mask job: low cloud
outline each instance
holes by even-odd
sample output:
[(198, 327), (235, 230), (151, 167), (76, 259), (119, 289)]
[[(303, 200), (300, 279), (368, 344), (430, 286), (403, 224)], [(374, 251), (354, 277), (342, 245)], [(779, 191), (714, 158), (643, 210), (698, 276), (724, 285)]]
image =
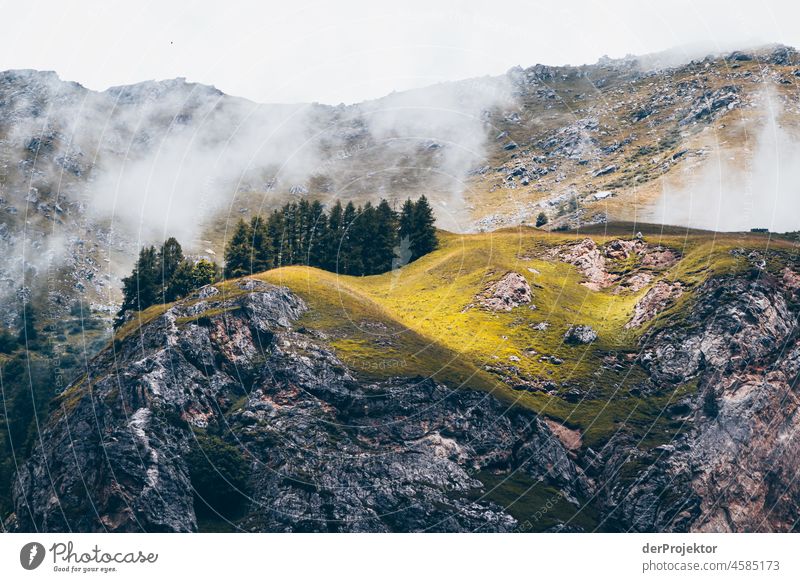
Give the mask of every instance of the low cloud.
[(692, 168), (684, 171), (685, 185), (677, 186), (665, 180), (663, 184), (663, 194), (653, 208), (646, 210), (646, 220), (669, 224), (719, 231), (744, 231), (754, 228), (767, 228), (776, 232), (794, 231), (800, 228), (800, 144), (790, 128), (782, 123), (784, 106), (772, 91), (767, 91), (762, 96), (763, 103), (760, 109), (766, 113), (756, 134), (735, 150), (721, 144), (710, 152), (700, 168)]

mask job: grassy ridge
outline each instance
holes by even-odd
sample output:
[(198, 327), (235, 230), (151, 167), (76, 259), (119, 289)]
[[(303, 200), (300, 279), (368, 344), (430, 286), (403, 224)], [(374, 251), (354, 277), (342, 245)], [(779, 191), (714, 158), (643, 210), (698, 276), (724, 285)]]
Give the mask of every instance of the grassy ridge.
[[(394, 272), (368, 277), (349, 277), (301, 266), (286, 267), (257, 274), (255, 278), (290, 288), (310, 305), (298, 325), (322, 333), (344, 363), (366, 381), (398, 376), (430, 376), (454, 389), (465, 388), (488, 392), (512, 405), (522, 406), (579, 431), (582, 445), (597, 450), (620, 430), (632, 437), (644, 454), (629, 458), (621, 468), (622, 479), (636, 479), (655, 456), (644, 452), (669, 441), (688, 428), (687, 422), (664, 413), (670, 406), (696, 390), (695, 382), (654, 392), (640, 390), (646, 379), (645, 371), (631, 360), (641, 349), (642, 336), (654, 326), (679, 325), (691, 310), (697, 287), (710, 277), (752, 270), (751, 251), (765, 257), (768, 270), (776, 274), (787, 264), (797, 264), (794, 244), (758, 236), (644, 229), (647, 243), (666, 245), (680, 253), (680, 261), (666, 271), (651, 271), (654, 280), (681, 281), (685, 292), (675, 304), (638, 330), (624, 329), (648, 286), (636, 293), (616, 293), (614, 287), (598, 291), (587, 289), (577, 268), (552, 258), (554, 248), (585, 238), (585, 233), (550, 233), (522, 228), (477, 235), (442, 234), (440, 249)], [(505, 475), (483, 470), (475, 476), (484, 486), (469, 493), (468, 497), (493, 500), (518, 519), (521, 531), (539, 531), (565, 522), (590, 531), (598, 527), (596, 509), (590, 500), (578, 499), (578, 508), (553, 488), (520, 472)], [(522, 274), (532, 287), (534, 309), (524, 304), (509, 312), (491, 313), (474, 304), (476, 295), (510, 270)], [(566, 346), (562, 337), (571, 324), (590, 325), (600, 334), (596, 342), (583, 346)], [(532, 392), (514, 389), (506, 377), (552, 380), (549, 391)], [(621, 277), (644, 269), (636, 259), (606, 263), (609, 270)], [(139, 324), (158, 316), (166, 306), (154, 306), (117, 333), (135, 334)], [(626, 234), (628, 225), (591, 234), (598, 246)], [(246, 293), (233, 280), (217, 284), (224, 298)], [(559, 366), (541, 358), (552, 355), (563, 361)], [(547, 321), (547, 330), (534, 328)], [(191, 325), (190, 318), (177, 324)]]
[[(258, 275), (266, 281), (287, 286), (305, 298), (313, 307), (302, 323), (328, 333), (339, 356), (352, 368), (370, 378), (398, 375), (431, 375), (451, 386), (484, 389), (583, 431), (585, 444), (599, 445), (618, 429), (633, 430), (645, 444), (669, 439), (676, 429), (659, 412), (694, 387), (686, 385), (671, 393), (637, 397), (636, 386), (645, 379), (639, 366), (627, 366), (619, 372), (603, 364), (609, 356), (618, 357), (637, 352), (640, 335), (652, 326), (682, 318), (693, 299), (692, 290), (708, 277), (748, 269), (747, 258), (730, 252), (736, 248), (775, 249), (777, 256), (793, 252), (789, 243), (747, 235), (670, 231), (645, 234), (648, 242), (670, 246), (681, 253), (682, 260), (667, 272), (653, 272), (656, 278), (682, 282), (687, 292), (656, 320), (635, 331), (623, 329), (637, 302), (650, 287), (633, 294), (615, 293), (613, 288), (595, 292), (581, 285), (582, 275), (575, 267), (543, 256), (549, 248), (584, 238), (576, 233), (549, 233), (523, 228), (476, 235), (443, 234), (440, 249), (397, 271), (369, 277), (347, 277), (304, 267), (281, 268)], [(534, 310), (524, 305), (506, 313), (492, 313), (474, 306), (476, 294), (510, 270), (524, 275), (533, 289)], [(501, 380), (503, 375), (486, 371), (487, 366), (495, 370), (511, 368), (522, 377), (551, 380), (558, 385), (557, 394), (513, 390)], [(570, 324), (591, 325), (599, 334), (598, 341), (588, 346), (568, 346), (562, 340)], [(609, 269), (621, 275), (639, 269), (634, 260), (609, 264)], [(609, 234), (591, 236), (599, 245), (617, 237)], [(560, 366), (541, 360), (541, 356), (555, 356), (564, 361)], [(550, 324), (544, 332), (533, 328), (541, 321)]]
[[(614, 287), (595, 292), (582, 285), (583, 276), (574, 266), (547, 257), (551, 249), (586, 237), (577, 233), (547, 233), (526, 227), (465, 236), (441, 232), (440, 249), (396, 271), (370, 277), (351, 277), (300, 266), (285, 267), (254, 275), (264, 281), (289, 287), (311, 306), (299, 324), (324, 334), (345, 364), (366, 380), (398, 376), (431, 376), (453, 388), (480, 389), (581, 430), (584, 445), (599, 446), (618, 430), (632, 431), (645, 447), (667, 441), (681, 428), (662, 416), (664, 408), (695, 388), (691, 385), (643, 397), (637, 388), (645, 379), (644, 371), (636, 365), (609, 365), (638, 353), (641, 335), (653, 326), (678, 323), (690, 311), (694, 288), (709, 277), (750, 269), (746, 255), (753, 249), (768, 256), (768, 269), (776, 271), (795, 259), (793, 243), (752, 235), (644, 229), (647, 242), (669, 246), (680, 253), (681, 260), (667, 271), (651, 271), (657, 280), (681, 281), (686, 291), (676, 304), (640, 329), (626, 331), (624, 327), (649, 286), (636, 293), (617, 293)], [(532, 287), (534, 308), (524, 305), (507, 312), (490, 313), (476, 305), (475, 296), (510, 270), (522, 274)], [(563, 341), (565, 331), (572, 324), (589, 325), (598, 332), (598, 340), (587, 346), (570, 346)], [(550, 392), (514, 390), (506, 378), (552, 382)], [(642, 270), (636, 260), (608, 261), (609, 270), (621, 276)], [(605, 233), (591, 234), (598, 246), (620, 236), (613, 226)], [(245, 293), (232, 281), (217, 284), (225, 297)], [(163, 313), (164, 305), (142, 313), (141, 322)], [(139, 319), (135, 317), (117, 336), (135, 333)], [(560, 365), (548, 361), (551, 356), (563, 361)], [(549, 326), (544, 330), (534, 328), (545, 321)], [(745, 248), (744, 254), (730, 251)]]

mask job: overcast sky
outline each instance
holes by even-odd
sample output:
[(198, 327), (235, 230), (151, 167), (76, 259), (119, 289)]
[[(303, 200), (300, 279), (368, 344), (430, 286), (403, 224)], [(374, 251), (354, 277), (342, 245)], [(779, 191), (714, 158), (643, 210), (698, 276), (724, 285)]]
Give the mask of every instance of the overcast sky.
[(178, 2), (133, 0), (0, 1), (3, 29), (0, 39), (0, 69), (27, 68), (54, 70), (64, 79), (77, 81), (93, 90), (145, 80), (179, 77), (214, 85), (225, 92), (261, 102), (294, 102), (351, 103), (437, 82), (504, 72), (514, 65), (592, 63), (605, 53), (612, 57), (653, 52), (696, 43), (727, 50), (732, 46), (771, 42), (800, 45), (799, 3), (791, 0), (673, 0), (669, 1), (607, 0), (596, 2), (561, 0), (515, 0), (469, 1), (409, 0), (387, 3), (378, 0), (310, 2), (304, 0), (247, 2), (236, 0)]

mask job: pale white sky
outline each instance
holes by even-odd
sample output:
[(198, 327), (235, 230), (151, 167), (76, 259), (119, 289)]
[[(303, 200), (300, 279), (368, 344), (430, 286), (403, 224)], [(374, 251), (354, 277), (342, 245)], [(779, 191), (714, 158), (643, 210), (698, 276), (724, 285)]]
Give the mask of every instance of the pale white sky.
[(179, 77), (216, 86), (225, 92), (261, 102), (295, 102), (350, 103), (436, 82), (504, 72), (514, 65), (581, 63), (594, 62), (602, 55), (642, 54), (697, 43), (720, 48), (769, 42), (800, 45), (800, 3), (792, 0), (679, 0), (663, 1), (629, 0), (578, 1), (564, 0), (403, 0), (398, 2), (362, 1), (286, 1), (200, 0), (190, 1), (105, 0), (0, 0), (3, 29), (0, 39), (0, 70), (15, 68), (55, 69), (63, 79), (77, 81), (93, 90), (145, 80)]

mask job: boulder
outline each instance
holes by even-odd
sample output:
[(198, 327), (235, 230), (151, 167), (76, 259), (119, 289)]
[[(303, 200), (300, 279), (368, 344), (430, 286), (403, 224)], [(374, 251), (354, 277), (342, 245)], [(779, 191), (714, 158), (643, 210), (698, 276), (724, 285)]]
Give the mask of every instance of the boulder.
[(493, 283), (481, 294), (477, 298), (479, 304), (486, 309), (492, 311), (510, 311), (514, 308), (524, 304), (529, 304), (532, 299), (532, 295), (531, 288), (526, 279), (521, 274), (514, 272), (509, 272), (499, 280)]
[(597, 170), (593, 173), (593, 177), (600, 177), (614, 172), (618, 169), (616, 165), (610, 165), (603, 168)]
[(596, 340), (598, 336), (597, 332), (587, 325), (574, 325), (569, 327), (564, 336), (564, 340), (566, 344), (581, 345), (590, 344)]

